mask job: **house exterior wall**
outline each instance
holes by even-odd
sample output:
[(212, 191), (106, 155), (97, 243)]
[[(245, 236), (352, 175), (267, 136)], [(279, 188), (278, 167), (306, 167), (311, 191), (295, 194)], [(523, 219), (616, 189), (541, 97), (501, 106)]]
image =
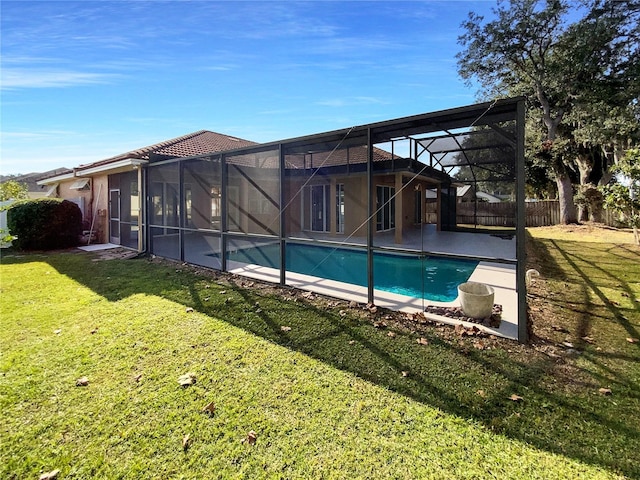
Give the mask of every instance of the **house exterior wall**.
[(93, 176), (89, 178), (90, 181), (88, 190), (79, 190), (71, 189), (72, 184), (81, 178), (74, 178), (60, 182), (58, 188), (58, 197), (64, 199), (72, 201), (78, 204), (83, 212), (83, 230), (90, 230), (93, 222), (93, 236), (92, 243), (102, 243), (106, 242), (108, 237), (107, 224), (107, 209), (108, 187), (107, 174)]
[(89, 215), (88, 215), (93, 198), (93, 181), (89, 186), (88, 190), (77, 190), (71, 189), (71, 185), (79, 179), (73, 178), (68, 181), (61, 182), (58, 187), (58, 196), (63, 199), (71, 201), (79, 205), (83, 214), (83, 222), (89, 219)]
[(415, 225), (416, 215), (416, 191), (420, 192), (422, 205), (420, 223), (425, 223), (425, 209), (426, 201), (424, 195), (424, 191), (428, 188), (434, 187), (433, 185), (425, 182), (412, 180), (404, 188), (401, 193), (402, 207), (402, 211), (403, 215), (401, 221), (402, 228), (404, 229)]
[(302, 232), (302, 205), (301, 194), (300, 192), (304, 184), (304, 179), (294, 179), (290, 178), (285, 181), (283, 188), (284, 192), (285, 205), (282, 206), (285, 207), (285, 231), (287, 235), (291, 235), (294, 232)]

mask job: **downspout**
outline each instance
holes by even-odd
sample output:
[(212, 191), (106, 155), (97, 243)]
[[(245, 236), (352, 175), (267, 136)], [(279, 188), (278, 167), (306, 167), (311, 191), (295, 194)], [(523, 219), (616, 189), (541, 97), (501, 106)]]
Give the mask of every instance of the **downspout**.
[[(90, 199), (88, 209), (88, 211), (93, 211), (90, 228), (89, 234), (89, 238), (86, 245), (90, 245), (91, 241), (91, 232), (94, 222), (93, 218), (95, 214), (95, 194), (94, 196), (95, 189), (94, 180), (91, 176), (90, 187)], [(84, 217), (83, 219), (83, 226), (84, 224)], [(84, 235), (84, 229), (83, 232)]]

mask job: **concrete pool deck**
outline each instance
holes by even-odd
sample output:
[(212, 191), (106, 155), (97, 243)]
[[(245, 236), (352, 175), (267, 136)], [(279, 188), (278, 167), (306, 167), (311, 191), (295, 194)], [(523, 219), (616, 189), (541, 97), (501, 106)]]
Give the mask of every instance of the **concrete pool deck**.
[[(492, 233), (484, 231), (475, 233), (469, 232), (438, 231), (435, 224), (427, 224), (404, 229), (402, 243), (395, 243), (395, 235), (393, 231), (376, 233), (373, 242), (374, 247), (390, 248), (432, 253), (433, 254), (468, 256), (510, 261), (516, 262), (516, 248), (515, 231), (511, 234)], [(350, 237), (311, 232), (301, 232), (296, 235), (291, 234), (288, 241), (294, 241), (298, 239), (305, 241), (312, 240), (327, 242), (343, 243), (362, 246), (366, 245), (366, 237)]]

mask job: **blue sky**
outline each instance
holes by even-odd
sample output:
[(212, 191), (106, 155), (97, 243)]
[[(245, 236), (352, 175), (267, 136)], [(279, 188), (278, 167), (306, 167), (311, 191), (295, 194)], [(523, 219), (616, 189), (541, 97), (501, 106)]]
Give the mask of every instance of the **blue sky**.
[(466, 87), (456, 72), (457, 37), (463, 32), (459, 28), (470, 10), (489, 16), (496, 1), (340, 2), (336, 1), (300, 2), (127, 1), (37, 2), (1, 1), (1, 143), (0, 174), (22, 173), (77, 166), (202, 129), (211, 130), (262, 143), (474, 103), (476, 90)]

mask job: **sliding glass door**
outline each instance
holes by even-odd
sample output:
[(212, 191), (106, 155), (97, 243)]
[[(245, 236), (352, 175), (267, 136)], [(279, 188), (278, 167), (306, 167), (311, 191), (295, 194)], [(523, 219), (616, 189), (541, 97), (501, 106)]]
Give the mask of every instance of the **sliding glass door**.
[(309, 187), (310, 191), (310, 208), (311, 230), (317, 232), (325, 232), (329, 231), (330, 207), (329, 197), (330, 185), (313, 185)]

